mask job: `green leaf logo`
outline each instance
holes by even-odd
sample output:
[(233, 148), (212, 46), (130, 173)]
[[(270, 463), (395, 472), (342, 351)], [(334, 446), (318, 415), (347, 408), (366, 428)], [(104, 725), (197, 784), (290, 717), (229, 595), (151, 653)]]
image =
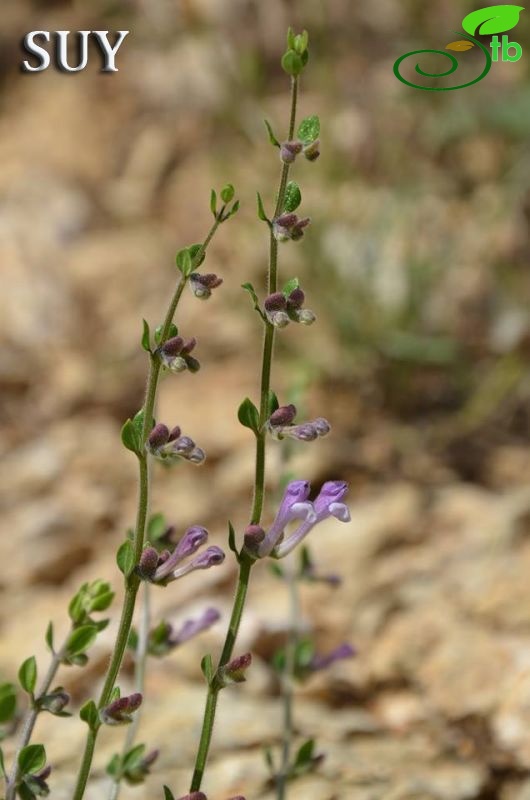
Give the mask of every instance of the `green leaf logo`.
[(505, 32), (511, 30), (518, 24), (520, 12), (525, 8), (515, 5), (496, 5), (477, 10), (467, 15), (464, 19), (462, 24), (465, 31), (472, 35), (478, 34), (487, 35), (491, 35)]

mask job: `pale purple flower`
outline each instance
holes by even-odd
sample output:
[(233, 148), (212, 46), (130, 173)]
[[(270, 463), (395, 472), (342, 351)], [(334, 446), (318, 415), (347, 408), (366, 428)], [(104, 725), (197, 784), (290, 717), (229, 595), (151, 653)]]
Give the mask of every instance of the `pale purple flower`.
[(172, 648), (180, 645), (208, 629), (220, 619), (220, 613), (217, 609), (210, 607), (205, 610), (199, 618), (186, 620), (176, 632), (171, 629), (168, 639), (168, 643)]
[(293, 519), (311, 520), (316, 518), (312, 504), (307, 501), (310, 491), (310, 483), (302, 480), (296, 480), (289, 483), (286, 488), (275, 520), (258, 548), (257, 553), (260, 558), (269, 555), (282, 536), (285, 527)]
[[(176, 426), (170, 431), (168, 427), (162, 423), (158, 423), (152, 430), (146, 442), (146, 448), (151, 455), (158, 460), (169, 463), (173, 463), (181, 459), (197, 464), (202, 463), (206, 457), (204, 450), (197, 446), (194, 440), (190, 437), (182, 434), (180, 427)], [(189, 360), (192, 356), (185, 356)]]
[(181, 563), (186, 558), (194, 554), (201, 546), (205, 544), (208, 538), (208, 531), (202, 526), (195, 525), (189, 528), (180, 540), (171, 554), (160, 563), (160, 560), (156, 569), (152, 575), (154, 581), (157, 582), (163, 581), (171, 575)]
[[(342, 522), (350, 522), (350, 513), (348, 507), (342, 501), (348, 490), (348, 485), (343, 481), (330, 481), (323, 484), (319, 494), (312, 504), (312, 514), (308, 514), (299, 527), (289, 536), (281, 542), (279, 536), (271, 550), (263, 555), (271, 554), (276, 558), (282, 558), (291, 552), (305, 537), (315, 525), (332, 515)], [(262, 557), (261, 548), (258, 554)]]
[(280, 407), (274, 412), (266, 423), (268, 431), (278, 440), (288, 437), (301, 441), (313, 441), (319, 437), (327, 435), (331, 429), (329, 422), (325, 419), (320, 417), (312, 421), (298, 424), (293, 424), (296, 414), (296, 407), (292, 404)]

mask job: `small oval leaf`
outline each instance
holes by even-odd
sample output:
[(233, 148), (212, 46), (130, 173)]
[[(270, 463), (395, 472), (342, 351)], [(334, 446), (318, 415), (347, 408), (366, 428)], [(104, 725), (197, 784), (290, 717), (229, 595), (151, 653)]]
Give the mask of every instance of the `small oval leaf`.
[(18, 675), (21, 686), (27, 693), (31, 695), (34, 693), (37, 679), (37, 668), (35, 656), (31, 656), (22, 663)]
[(18, 756), (18, 764), (20, 772), (23, 776), (27, 774), (32, 774), (36, 773), (43, 768), (46, 762), (46, 754), (44, 746), (41, 744), (33, 744), (25, 747), (21, 750)]

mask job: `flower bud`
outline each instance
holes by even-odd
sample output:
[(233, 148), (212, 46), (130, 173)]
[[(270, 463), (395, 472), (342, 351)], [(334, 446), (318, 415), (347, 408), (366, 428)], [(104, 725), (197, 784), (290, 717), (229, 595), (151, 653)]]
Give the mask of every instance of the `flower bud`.
[(195, 525), (188, 528), (180, 540), (176, 547), (175, 552), (179, 560), (186, 558), (195, 553), (207, 540), (209, 535), (207, 529), (199, 525)]
[(302, 309), (296, 312), (298, 322), (304, 325), (309, 325), (313, 324), (316, 320), (316, 316), (312, 310), (308, 309)]
[(287, 300), (287, 305), (288, 309), (300, 309), (303, 305), (305, 301), (305, 295), (302, 289), (298, 287), (291, 292)]
[(291, 238), (294, 242), (302, 238), (304, 234), (304, 229), (310, 224), (311, 220), (308, 216), (307, 218), (299, 219), (296, 224), (292, 227), (291, 232)]
[(132, 723), (132, 714), (138, 709), (142, 702), (142, 694), (138, 693), (134, 693), (129, 696), (120, 697), (99, 711), (100, 719), (102, 723), (110, 725), (117, 725)]
[(188, 794), (177, 799), (178, 800), (207, 800), (207, 796), (201, 791), (195, 791)]
[(313, 441), (317, 438), (318, 434), (313, 424), (311, 423), (306, 423), (296, 426), (292, 427), (289, 432), (289, 435), (293, 438), (295, 438), (301, 441)]
[(150, 450), (156, 450), (168, 442), (169, 436), (170, 435), (168, 427), (162, 423), (158, 423), (151, 431), (148, 438), (148, 445)]
[(302, 143), (299, 141), (286, 141), (280, 144), (280, 157), (283, 163), (290, 164), (294, 162), (296, 157), (302, 150)]
[(190, 286), (195, 296), (200, 299), (207, 300), (211, 295), (211, 290), (221, 285), (223, 280), (214, 274), (208, 274), (192, 273), (190, 276)]
[(310, 162), (317, 160), (320, 155), (320, 140), (316, 138), (316, 140), (308, 144), (303, 146), (303, 154), (307, 160), (312, 161)]
[(172, 443), (171, 450), (175, 453), (181, 455), (187, 455), (191, 453), (195, 447), (195, 443), (190, 437), (186, 436), (181, 436)]
[(290, 322), (288, 314), (285, 312), (280, 311), (272, 313), (269, 317), (269, 320), (274, 327), (281, 329), (287, 326)]
[(330, 431), (331, 427), (329, 423), (325, 418), (319, 417), (312, 422), (313, 426), (317, 432), (318, 436), (323, 436), (327, 435)]
[(171, 358), (176, 356), (180, 354), (184, 341), (181, 336), (176, 336), (169, 339), (161, 346), (161, 350), (164, 355)]
[(246, 527), (244, 534), (244, 547), (249, 553), (257, 558), (258, 557), (257, 553), (259, 545), (262, 542), (266, 535), (264, 530), (260, 525), (252, 524)]
[(188, 459), (190, 462), (198, 465), (203, 463), (205, 461), (206, 457), (204, 450), (199, 447), (197, 447), (189, 454)]
[(200, 369), (200, 362), (195, 358), (191, 356), (187, 355), (184, 358), (187, 368), (191, 373), (197, 373)]
[(252, 659), (252, 654), (248, 652), (231, 660), (228, 664), (219, 670), (219, 677), (221, 685), (225, 686), (231, 683), (240, 683), (246, 681), (245, 671), (250, 667)]
[(178, 425), (171, 429), (171, 430), (169, 434), (168, 442), (170, 442), (174, 441), (180, 437), (181, 435), (181, 429)]
[(269, 419), (269, 424), (274, 427), (289, 425), (294, 421), (297, 411), (295, 405), (291, 404), (279, 407), (271, 416)]
[(60, 714), (70, 701), (70, 695), (61, 688), (63, 687), (59, 687), (49, 694), (41, 696), (38, 700), (38, 705), (40, 709), (46, 710), (53, 714)]
[(159, 563), (159, 555), (157, 551), (154, 547), (148, 546), (143, 549), (138, 568), (138, 572), (142, 578), (149, 580), (153, 577)]
[(181, 355), (187, 355), (192, 352), (197, 344), (197, 340), (195, 337), (191, 337), (191, 338), (185, 341), (183, 346), (181, 350)]
[(283, 311), (287, 308), (287, 302), (285, 297), (282, 292), (275, 292), (267, 297), (264, 302), (264, 307), (266, 312)]

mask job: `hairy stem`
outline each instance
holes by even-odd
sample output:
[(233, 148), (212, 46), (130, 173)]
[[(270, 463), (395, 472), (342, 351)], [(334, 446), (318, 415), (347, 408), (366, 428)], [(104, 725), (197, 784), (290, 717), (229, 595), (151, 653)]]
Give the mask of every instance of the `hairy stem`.
[(69, 638), (71, 630), (63, 645), (58, 651), (54, 653), (47, 672), (36, 696), (25, 716), (20, 738), (11, 771), (6, 784), (6, 800), (15, 800), (17, 787), (18, 782), (20, 778), (20, 772), (18, 764), (18, 757), (23, 748), (29, 744), (39, 714), (38, 699), (47, 694), (60, 666), (64, 656), (66, 644)]
[[(143, 550), (149, 502), (149, 476), (148, 461), (145, 446), (152, 424), (161, 365), (160, 359), (156, 355), (151, 354), (143, 411), (144, 415), (141, 436), (139, 461), (139, 482), (137, 516), (133, 541), (135, 563), (139, 562)], [(111, 659), (97, 706), (99, 710), (108, 704), (118, 675), (130, 632), (140, 580), (134, 573), (126, 581), (125, 595), (119, 627)], [(95, 746), (100, 723), (89, 730), (72, 800), (79, 800), (83, 798), (91, 767)], [(164, 322), (160, 340), (162, 344), (169, 337), (172, 321), (187, 281), (187, 277), (180, 277), (171, 300)], [(221, 222), (220, 216), (217, 216), (203, 244), (193, 259), (193, 267), (199, 264), (205, 251)]]
[[(260, 399), (260, 429), (256, 437), (256, 449), (254, 487), (251, 520), (252, 524), (259, 524), (263, 512), (265, 481), (265, 459), (266, 453), (264, 425), (267, 419), (275, 328), (266, 321), (262, 360)], [(231, 659), (244, 608), (252, 568), (254, 561), (242, 551), (240, 558), (238, 582), (229, 626), (216, 672), (216, 675)], [(195, 765), (189, 792), (198, 791), (201, 787), (210, 747), (215, 720), (218, 696), (221, 687), (214, 676), (208, 688), (202, 727)], [(270, 295), (277, 290), (278, 252), (278, 244), (271, 231), (270, 238), (267, 290)], [(274, 217), (278, 216), (284, 205), (290, 165), (283, 163)], [(288, 138), (292, 139), (295, 126), (298, 89), (298, 79), (294, 76), (291, 81), (291, 107)]]

